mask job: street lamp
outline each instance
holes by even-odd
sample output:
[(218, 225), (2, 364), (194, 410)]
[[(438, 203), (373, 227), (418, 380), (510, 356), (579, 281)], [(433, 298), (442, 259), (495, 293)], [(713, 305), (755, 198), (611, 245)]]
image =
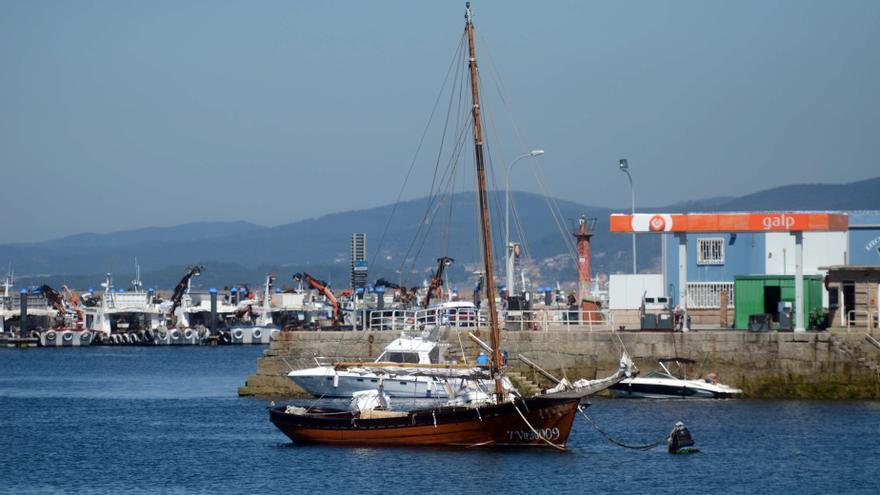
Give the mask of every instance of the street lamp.
[[(635, 215), (635, 199), (633, 181), (629, 168), (627, 159), (620, 159), (618, 165), (620, 170), (626, 174), (629, 180), (631, 192), (631, 214)], [(632, 233), (632, 252), (633, 274), (637, 273), (636, 239), (636, 234)]]
[(509, 215), (510, 189), (510, 175), (513, 165), (522, 159), (536, 157), (544, 154), (545, 150), (536, 149), (518, 156), (508, 165), (505, 180), (505, 254), (507, 292), (509, 299), (513, 293), (512, 289), (514, 284), (513, 279), (513, 270), (510, 257)]

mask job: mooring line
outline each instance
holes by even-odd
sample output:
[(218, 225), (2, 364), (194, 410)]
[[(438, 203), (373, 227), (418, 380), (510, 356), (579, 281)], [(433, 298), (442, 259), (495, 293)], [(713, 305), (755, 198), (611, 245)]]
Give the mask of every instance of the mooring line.
[(668, 435), (666, 435), (654, 442), (642, 445), (633, 445), (627, 444), (615, 439), (609, 434), (603, 430), (588, 416), (579, 404), (578, 410), (589, 423), (603, 436), (612, 443), (621, 447), (636, 450), (649, 450), (658, 446), (668, 439)]

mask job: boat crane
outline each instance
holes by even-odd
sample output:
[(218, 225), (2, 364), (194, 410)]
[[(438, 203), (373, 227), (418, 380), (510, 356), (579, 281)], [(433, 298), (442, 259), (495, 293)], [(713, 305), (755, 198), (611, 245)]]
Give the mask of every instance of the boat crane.
[(423, 308), (427, 308), (430, 304), (432, 295), (436, 295), (439, 299), (441, 295), (440, 289), (443, 284), (443, 276), (447, 267), (451, 265), (454, 261), (452, 258), (444, 256), (437, 259), (438, 263), (437, 269), (435, 271), (425, 296), (422, 300), (421, 305)]
[(299, 282), (304, 280), (313, 288), (322, 293), (327, 299), (333, 307), (333, 320), (334, 324), (342, 324), (342, 318), (340, 304), (330, 289), (328, 283), (313, 277), (306, 272), (293, 274), (293, 280)]

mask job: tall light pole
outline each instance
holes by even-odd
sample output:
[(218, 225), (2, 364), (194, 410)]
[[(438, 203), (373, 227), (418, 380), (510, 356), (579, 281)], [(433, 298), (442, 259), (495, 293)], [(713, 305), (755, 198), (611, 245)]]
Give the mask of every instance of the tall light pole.
[[(626, 174), (629, 180), (631, 192), (631, 214), (635, 215), (635, 199), (633, 181), (628, 165), (627, 159), (620, 159), (618, 165), (620, 170)], [(636, 237), (635, 232), (632, 235), (632, 252), (633, 274), (637, 273)]]
[(510, 174), (514, 164), (523, 159), (535, 157), (545, 154), (545, 150), (536, 149), (515, 158), (508, 166), (505, 178), (505, 253), (506, 279), (508, 299), (511, 297), (514, 284), (513, 277), (513, 266), (511, 262), (510, 253), (511, 249), (510, 245), (509, 226), (510, 179)]

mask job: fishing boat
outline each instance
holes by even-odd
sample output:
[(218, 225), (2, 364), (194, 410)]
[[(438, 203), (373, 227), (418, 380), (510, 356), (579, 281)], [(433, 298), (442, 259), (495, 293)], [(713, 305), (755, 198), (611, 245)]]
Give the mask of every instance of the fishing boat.
[[(467, 364), (373, 363), (355, 363), (359, 366), (378, 368), (380, 374), (386, 375), (409, 370), (410, 374), (446, 378), (468, 378), (475, 383), (485, 379), (493, 384), (482, 394), (459, 396), (442, 406), (406, 411), (395, 411), (383, 406), (384, 401), (376, 401), (369, 407), (359, 406), (347, 409), (317, 407), (307, 408), (292, 405), (269, 407), (270, 421), (294, 442), (373, 446), (436, 446), (491, 447), (509, 446), (565, 448), (580, 401), (578, 397), (543, 396), (520, 397), (504, 388), (504, 364), (501, 353), (499, 319), (496, 304), (495, 283), (486, 283), (484, 288), (487, 298), (491, 341), (488, 345), (491, 349), (489, 364), (477, 370)], [(494, 273), (486, 171), (484, 163), (484, 148), (472, 12), (468, 1), (465, 13), (465, 35), (467, 39), (467, 66), (470, 91), (472, 124), (483, 269), (486, 274)], [(349, 366), (353, 363), (336, 363), (340, 368)]]
[[(683, 358), (670, 358), (660, 360), (659, 365), (661, 369), (650, 372), (642, 376), (626, 378), (608, 388), (615, 398), (714, 398), (719, 399), (732, 398), (742, 394), (742, 390), (720, 383), (716, 375), (711, 373), (701, 380), (695, 379), (688, 379), (684, 370), (687, 365), (694, 364), (694, 360)], [(681, 370), (682, 376), (676, 376), (666, 364), (675, 362)]]
[(153, 344), (156, 332), (162, 321), (162, 314), (154, 301), (156, 296), (152, 290), (143, 291), (139, 274), (139, 267), (136, 263), (134, 280), (128, 290), (121, 288), (117, 289), (114, 285), (112, 274), (107, 273), (105, 281), (100, 284), (104, 291), (99, 297), (90, 289), (80, 297), (77, 309), (83, 313), (84, 327), (93, 332), (95, 343), (115, 345)]

